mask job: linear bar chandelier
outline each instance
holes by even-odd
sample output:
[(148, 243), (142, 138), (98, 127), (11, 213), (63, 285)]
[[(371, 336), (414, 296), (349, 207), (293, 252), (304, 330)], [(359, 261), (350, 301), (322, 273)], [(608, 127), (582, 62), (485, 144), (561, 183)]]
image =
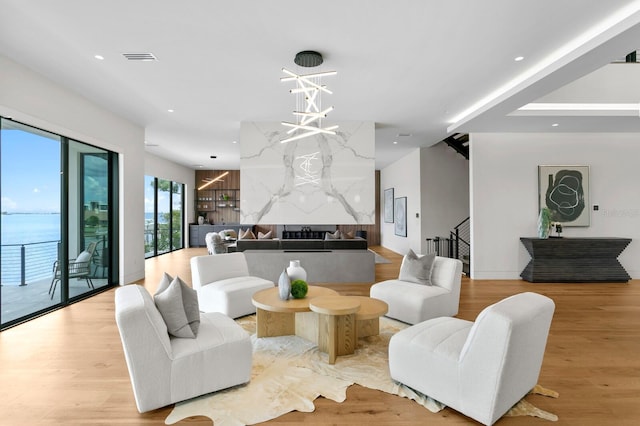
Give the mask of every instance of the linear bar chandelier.
[[(336, 71), (319, 72), (315, 73), (300, 75), (283, 68), (282, 70), (287, 76), (281, 78), (281, 82), (296, 81), (297, 87), (289, 91), (304, 100), (298, 104), (304, 104), (304, 111), (294, 110), (293, 114), (296, 119), (295, 123), (283, 121), (282, 125), (289, 128), (287, 134), (292, 136), (280, 141), (285, 143), (319, 134), (326, 134), (335, 135), (338, 125), (322, 128), (322, 121), (333, 108), (321, 109), (321, 93), (333, 94), (326, 86), (321, 84), (321, 77), (336, 75)], [(321, 54), (314, 51), (302, 51), (297, 54), (294, 61), (297, 65), (305, 67), (314, 67), (320, 65), (323, 61)]]

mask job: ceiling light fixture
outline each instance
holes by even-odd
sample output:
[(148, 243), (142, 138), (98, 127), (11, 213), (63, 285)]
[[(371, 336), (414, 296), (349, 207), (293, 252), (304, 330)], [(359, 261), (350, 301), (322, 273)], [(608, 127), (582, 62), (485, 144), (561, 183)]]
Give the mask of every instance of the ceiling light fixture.
[(226, 176), (229, 172), (227, 171), (218, 176), (217, 177), (210, 180), (206, 183), (198, 188), (198, 190), (201, 190), (215, 182), (220, 180), (222, 177)]
[(519, 108), (510, 114), (516, 116), (573, 116), (635, 116), (640, 114), (640, 103), (529, 103)]
[(94, 55), (94, 58), (100, 60), (104, 60), (104, 57), (101, 55)]
[(522, 56), (518, 56), (514, 58), (514, 61), (519, 62), (523, 60), (525, 58)]
[[(285, 143), (319, 134), (325, 134), (336, 135), (337, 124), (323, 129), (321, 122), (334, 107), (329, 107), (321, 111), (321, 93), (333, 94), (325, 85), (321, 85), (321, 77), (336, 75), (337, 71), (320, 72), (300, 75), (283, 68), (282, 70), (288, 77), (281, 77), (281, 82), (296, 81), (297, 87), (290, 90), (291, 94), (297, 95), (296, 100), (298, 109), (293, 111), (296, 121), (295, 123), (283, 121), (281, 125), (291, 127), (287, 132), (291, 137), (281, 140), (281, 143)], [(315, 67), (323, 63), (322, 55), (314, 51), (302, 51), (295, 55), (294, 62), (298, 65), (304, 67)], [(299, 109), (304, 104), (304, 111)]]

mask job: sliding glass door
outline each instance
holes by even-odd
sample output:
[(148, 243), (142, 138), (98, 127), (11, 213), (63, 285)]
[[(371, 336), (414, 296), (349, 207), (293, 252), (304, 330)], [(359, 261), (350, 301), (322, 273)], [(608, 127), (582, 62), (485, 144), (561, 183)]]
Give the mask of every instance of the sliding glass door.
[(113, 259), (117, 259), (117, 209), (115, 205), (117, 186), (113, 183), (117, 165), (117, 154), (4, 118), (0, 122), (0, 154), (1, 160), (0, 191), (2, 198), (2, 217), (0, 241), (0, 260), (2, 284), (0, 295), (0, 323), (3, 328), (73, 301), (114, 283), (112, 279)]
[(60, 136), (11, 121), (2, 119), (0, 131), (0, 155), (1, 161), (0, 188), (1, 198), (0, 255), (1, 277), (0, 297), (1, 305), (0, 318), (3, 324), (15, 321), (22, 317), (50, 308), (59, 302), (51, 297), (54, 271), (57, 262), (61, 238), (61, 150), (62, 144)]

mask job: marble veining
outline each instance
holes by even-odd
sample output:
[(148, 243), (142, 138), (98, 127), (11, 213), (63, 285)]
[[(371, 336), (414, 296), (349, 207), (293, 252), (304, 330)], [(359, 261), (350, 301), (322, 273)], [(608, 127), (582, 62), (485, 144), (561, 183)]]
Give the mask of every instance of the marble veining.
[(241, 126), (241, 192), (240, 215), (241, 223), (270, 224), (371, 224), (375, 222), (375, 147), (373, 122), (343, 122), (335, 135), (320, 134), (287, 143), (280, 143), (286, 132), (278, 122), (243, 122)]

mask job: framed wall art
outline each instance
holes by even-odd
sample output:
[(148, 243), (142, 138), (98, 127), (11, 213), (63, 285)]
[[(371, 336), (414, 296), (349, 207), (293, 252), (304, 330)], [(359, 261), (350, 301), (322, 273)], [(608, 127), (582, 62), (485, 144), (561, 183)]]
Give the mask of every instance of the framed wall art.
[(406, 237), (407, 235), (407, 217), (406, 213), (407, 205), (407, 197), (398, 197), (400, 198), (395, 198), (394, 209), (395, 235)]
[(551, 212), (551, 221), (560, 222), (563, 226), (590, 226), (589, 183), (589, 166), (575, 165), (571, 166), (557, 165), (539, 165), (538, 169), (539, 191), (539, 210), (544, 207), (548, 207)]
[(384, 191), (384, 222), (389, 223), (394, 223), (394, 188), (390, 188), (385, 190)]

